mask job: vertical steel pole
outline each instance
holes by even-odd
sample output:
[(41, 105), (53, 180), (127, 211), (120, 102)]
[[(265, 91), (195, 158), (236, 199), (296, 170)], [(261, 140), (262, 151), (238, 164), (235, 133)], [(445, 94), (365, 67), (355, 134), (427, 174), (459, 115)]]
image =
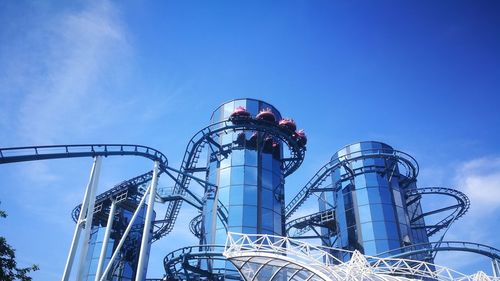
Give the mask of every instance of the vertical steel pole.
[(93, 217), (95, 204), (96, 194), (97, 190), (101, 164), (102, 158), (101, 156), (96, 156), (96, 170), (95, 175), (93, 179), (90, 192), (91, 192), (88, 205), (87, 211), (87, 215), (85, 221), (85, 228), (83, 234), (82, 248), (80, 252), (80, 256), (78, 274), (76, 280), (80, 281), (83, 279), (83, 275), (86, 264), (86, 257), (88, 252), (90, 235), (91, 233)]
[(100, 278), (106, 256), (109, 238), (113, 227), (114, 217), (116, 209), (116, 203), (115, 199), (111, 199), (111, 203), (106, 229), (103, 240), (99, 259), (98, 263), (95, 277), (95, 281), (98, 281)]
[(500, 277), (500, 267), (497, 259), (495, 258), (492, 259), (493, 275), (495, 278)]
[(141, 209), (144, 204), (148, 194), (151, 188), (151, 186), (149, 186), (142, 197), (128, 225), (119, 242), (119, 243), (114, 251), (112, 256), (109, 262), (101, 276), (100, 281), (104, 281), (113, 264), (121, 249), (131, 229), (134, 224), (137, 217)]
[(84, 197), (81, 206), (79, 217), (76, 223), (75, 229), (71, 244), (62, 278), (61, 281), (66, 281), (69, 279), (74, 260), (75, 255), (78, 247), (79, 238), (81, 233), (81, 229), (86, 215), (89, 201), (90, 197), (91, 189), (95, 174), (97, 166), (97, 158), (94, 158), (88, 183), (86, 188)]
[(145, 276), (144, 268), (147, 264), (148, 260), (148, 254), (150, 235), (150, 230), (152, 225), (152, 221), (154, 209), (154, 203), (156, 194), (156, 190), (158, 179), (159, 162), (155, 160), (152, 179), (151, 186), (149, 194), (149, 198), (146, 215), (144, 222), (144, 227), (143, 231), (141, 244), (136, 276), (135, 279), (136, 281), (140, 281), (144, 280)]

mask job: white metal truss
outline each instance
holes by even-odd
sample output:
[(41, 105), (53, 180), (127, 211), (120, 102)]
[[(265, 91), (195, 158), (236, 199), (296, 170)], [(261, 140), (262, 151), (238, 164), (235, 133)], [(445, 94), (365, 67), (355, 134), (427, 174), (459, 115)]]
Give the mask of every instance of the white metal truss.
[[(419, 280), (468, 281), (489, 281), (500, 280), (500, 278), (488, 276), (482, 271), (472, 275), (467, 275), (442, 266), (421, 261), (402, 259), (373, 257), (364, 255), (357, 251), (349, 251), (310, 244), (302, 241), (285, 237), (259, 234), (244, 234), (228, 232), (225, 250), (223, 255), (231, 261), (246, 281), (277, 280), (281, 281), (290, 280), (304, 281), (313, 280), (357, 280), (391, 281), (404, 280)], [(335, 256), (348, 253), (352, 258), (346, 263)]]

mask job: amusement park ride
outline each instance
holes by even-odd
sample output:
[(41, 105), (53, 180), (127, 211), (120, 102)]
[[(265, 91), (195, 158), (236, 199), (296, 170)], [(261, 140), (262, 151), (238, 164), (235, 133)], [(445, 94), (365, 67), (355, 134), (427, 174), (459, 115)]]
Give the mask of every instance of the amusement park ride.
[[(223, 104), (213, 117), (210, 125), (200, 130), (189, 140), (180, 168), (171, 167), (165, 155), (156, 149), (142, 145), (108, 144), (58, 145), (0, 148), (0, 164), (79, 157), (93, 158), (93, 163), (82, 203), (73, 209), (72, 217), (76, 225), (62, 280), (70, 280), (72, 269), (76, 268), (75, 280), (145, 280), (150, 247), (154, 242), (167, 236), (173, 229), (184, 201), (198, 210), (199, 214), (188, 224), (191, 231), (200, 241), (199, 245), (183, 247), (166, 255), (164, 260), (165, 276), (156, 280), (348, 280), (407, 280), (411, 279), (440, 280), (496, 280), (500, 274), (500, 250), (478, 243), (443, 240), (451, 224), (468, 212), (470, 202), (466, 195), (457, 190), (441, 187), (417, 188), (418, 163), (409, 155), (383, 146), (339, 152), (313, 176), (286, 205), (284, 198), (284, 179), (298, 169), (304, 159), (307, 141), (304, 131), (298, 130), (293, 120), (280, 117), (279, 112), (264, 102), (250, 99), (240, 99)], [(362, 240), (359, 227), (354, 237), (351, 230), (364, 221), (356, 207), (347, 207), (346, 194), (358, 194), (354, 200), (360, 200), (362, 187), (354, 179), (367, 174), (378, 175), (390, 185), (395, 184), (393, 199), (400, 195), (404, 203), (396, 215), (399, 245), (369, 250), (369, 241)], [(225, 161), (232, 157), (233, 161), (227, 168), (236, 174), (236, 153), (256, 155), (255, 182), (255, 192), (244, 198), (257, 198), (249, 210), (257, 214), (254, 228), (235, 228), (235, 218), (244, 217), (246, 213), (235, 214), (236, 206), (222, 196), (224, 189), (222, 171)], [(120, 183), (97, 196), (100, 167), (103, 157), (121, 157), (126, 156), (142, 157), (152, 161), (152, 170)], [(472, 276), (462, 275), (433, 263), (436, 254), (441, 251), (464, 251), (486, 256), (492, 260), (493, 278), (481, 272)], [(266, 165), (278, 164), (273, 176), (272, 202), (269, 208), (274, 210), (274, 226), (267, 230), (263, 208), (267, 208), (264, 197)], [(454, 203), (432, 210), (422, 211), (420, 203), (423, 197), (430, 195), (448, 196)], [(310, 197), (318, 200), (319, 212), (300, 217), (293, 216)], [(171, 188), (158, 188), (158, 180), (162, 174), (174, 184)], [(165, 214), (154, 214), (155, 203), (165, 204)], [(352, 209), (356, 209), (353, 224), (345, 221)], [(430, 223), (426, 217), (444, 214), (437, 222)], [(236, 192), (235, 184), (231, 182), (226, 189)], [(318, 241), (322, 246), (314, 246), (304, 241)], [(192, 182), (201, 187), (202, 192), (194, 190)], [(250, 102), (259, 105), (250, 110)], [(226, 244), (217, 243), (221, 238)], [(247, 185), (241, 186), (247, 193)]]

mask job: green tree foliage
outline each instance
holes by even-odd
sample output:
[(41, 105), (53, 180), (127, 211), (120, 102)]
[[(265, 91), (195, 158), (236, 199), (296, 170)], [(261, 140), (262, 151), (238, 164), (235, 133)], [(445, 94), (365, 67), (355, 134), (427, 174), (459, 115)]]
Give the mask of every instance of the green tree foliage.
[[(37, 265), (32, 265), (31, 267), (23, 268), (18, 268), (17, 263), (15, 259), (15, 250), (9, 245), (4, 237), (0, 236), (0, 280), (5, 281), (12, 281), (16, 280), (25, 281), (30, 281), (33, 279), (27, 275), (32, 271), (35, 271), (39, 269)], [(5, 211), (0, 210), (0, 218), (6, 218), (7, 216)]]

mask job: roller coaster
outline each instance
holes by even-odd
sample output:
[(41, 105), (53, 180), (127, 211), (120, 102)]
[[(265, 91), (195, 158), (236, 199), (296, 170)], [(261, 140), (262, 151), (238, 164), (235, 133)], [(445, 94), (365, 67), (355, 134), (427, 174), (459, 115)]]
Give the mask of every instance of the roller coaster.
[[(208, 194), (217, 192), (217, 185), (207, 180), (208, 164), (199, 161), (204, 152), (211, 159), (221, 160), (242, 144), (237, 140), (223, 145), (215, 140), (230, 132), (254, 132), (260, 135), (262, 140), (271, 137), (288, 148), (287, 153), (281, 160), (284, 178), (298, 169), (304, 159), (306, 149), (296, 132), (275, 122), (253, 118), (241, 118), (231, 117), (226, 120), (214, 123), (198, 131), (187, 143), (180, 169), (170, 167), (166, 156), (158, 150), (147, 146), (131, 144), (98, 144), (52, 145), (0, 148), (0, 164), (33, 161), (85, 157), (95, 159), (83, 202), (72, 210), (71, 215), (77, 226), (62, 281), (69, 278), (79, 236), (87, 224), (92, 224), (92, 218), (104, 224), (113, 221), (114, 209), (118, 205), (134, 214), (124, 234), (125, 237), (131, 230), (139, 209), (146, 204), (146, 199), (149, 194), (148, 211), (142, 237), (141, 250), (150, 238), (152, 242), (163, 238), (173, 230), (183, 203), (187, 203), (201, 212), (205, 199), (190, 189), (191, 181), (195, 181)], [(429, 237), (443, 231), (442, 236), (435, 242), (407, 246), (381, 253), (379, 257), (398, 258), (409, 258), (424, 254), (434, 257), (438, 251), (464, 251), (479, 254), (492, 259), (494, 265), (494, 275), (500, 274), (498, 266), (500, 251), (492, 247), (476, 243), (444, 240), (446, 232), (454, 222), (465, 215), (470, 206), (470, 201), (465, 194), (457, 190), (443, 187), (406, 188), (416, 181), (419, 169), (417, 161), (409, 155), (401, 151), (382, 149), (366, 149), (336, 157), (320, 168), (289, 202), (284, 209), (284, 228), (288, 237), (295, 239), (320, 239), (324, 245), (332, 244), (329, 238), (339, 232), (335, 205), (330, 205), (328, 209), (296, 218), (291, 218), (311, 196), (340, 190), (342, 181), (353, 181), (357, 175), (368, 172), (375, 172), (386, 175), (389, 181), (395, 176), (396, 169), (403, 171), (397, 180), (406, 192), (403, 197), (407, 206), (419, 204), (423, 196), (436, 195), (452, 198), (455, 202), (448, 206), (422, 213), (415, 212), (410, 215), (410, 222), (414, 228), (423, 228)], [(227, 272), (227, 268), (213, 268), (210, 272), (200, 269), (200, 264), (205, 260), (224, 260), (223, 252), (224, 247), (220, 245), (200, 245), (185, 247), (168, 254), (164, 259), (165, 279), (171, 280), (178, 279), (241, 279), (237, 272)], [(128, 180), (119, 183), (100, 194), (96, 195), (100, 161), (104, 157), (114, 157), (132, 156), (146, 158), (154, 163), (153, 169)], [(152, 229), (150, 237), (147, 218), (154, 207), (154, 202), (167, 204), (165, 213), (159, 219), (149, 222)], [(104, 280), (118, 254), (120, 247), (127, 242), (123, 237), (106, 269), (101, 261), (96, 280)], [(392, 164), (383, 169), (376, 165), (365, 165), (353, 167), (352, 162), (367, 159), (381, 159)], [(190, 220), (189, 228), (195, 237), (201, 238), (202, 218), (201, 214)], [(165, 175), (175, 184), (169, 188), (156, 188), (159, 175)], [(217, 215), (223, 223), (227, 223), (228, 209), (222, 204), (218, 204)], [(417, 223), (427, 217), (440, 214), (446, 214), (435, 223), (422, 225)], [(324, 182), (335, 173), (340, 175), (339, 180), (330, 184)], [(134, 253), (141, 256), (139, 266), (144, 266), (145, 261), (142, 253)], [(203, 178), (197, 177), (196, 173), (201, 173)], [(83, 249), (82, 258), (87, 253)], [(139, 271), (136, 276), (141, 276)]]

